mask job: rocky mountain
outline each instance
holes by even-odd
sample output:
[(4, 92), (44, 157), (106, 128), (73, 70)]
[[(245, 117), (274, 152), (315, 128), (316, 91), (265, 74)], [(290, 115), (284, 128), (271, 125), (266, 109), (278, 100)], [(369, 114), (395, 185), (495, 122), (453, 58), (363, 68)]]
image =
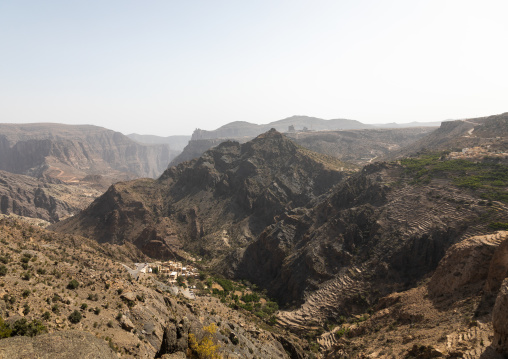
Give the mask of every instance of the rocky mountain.
[(141, 177), (157, 177), (163, 172), (176, 153), (166, 145), (142, 145), (137, 143), (120, 133), (95, 126), (87, 125), (72, 125), (35, 123), (33, 124), (0, 124), (0, 170), (37, 177), (51, 177), (67, 183), (95, 180), (99, 186), (108, 185), (116, 181)]
[(181, 152), (185, 147), (191, 138), (191, 136), (179, 135), (169, 136), (165, 137), (153, 135), (142, 135), (133, 133), (126, 136), (139, 143), (144, 144), (168, 144), (172, 150), (179, 151)]
[[(390, 129), (375, 129), (328, 131), (304, 131), (286, 132), (285, 135), (300, 145), (315, 152), (335, 157), (341, 160), (361, 165), (369, 163), (408, 146), (436, 129), (433, 127), (416, 127), (412, 128)], [(181, 153), (172, 160), (170, 167), (199, 157), (207, 150), (226, 140), (227, 139), (211, 139), (191, 140)], [(236, 137), (232, 139), (244, 144), (251, 137)]]
[[(135, 311), (124, 308), (117, 325), (122, 328), (155, 328), (151, 336), (143, 334), (150, 345), (131, 337), (114, 336), (128, 354), (158, 355), (175, 354), (191, 346), (188, 335), (211, 323), (228, 322), (218, 337), (231, 349), (237, 340), (244, 340), (235, 352), (238, 357), (281, 357), (304, 358), (306, 354), (320, 358), (433, 358), (497, 358), (508, 351), (507, 282), (508, 176), (507, 151), (502, 134), (505, 124), (503, 116), (471, 121), (472, 128), (464, 121), (442, 127), (428, 136), (440, 151), (422, 151), (417, 155), (392, 162), (373, 162), (359, 171), (335, 158), (311, 151), (273, 130), (245, 143), (226, 141), (207, 151), (199, 158), (167, 169), (160, 178), (117, 183), (78, 215), (50, 226), (62, 241), (73, 241), (75, 249), (59, 253), (65, 260), (86, 255), (85, 248), (103, 248), (111, 257), (144, 260), (144, 256), (186, 259), (205, 269), (238, 280), (234, 283), (223, 279), (206, 282), (213, 295), (188, 303), (177, 301), (152, 288), (160, 288), (156, 282), (145, 283), (118, 277), (105, 279), (123, 286), (127, 303), (134, 304)], [(83, 281), (95, 271), (121, 272), (119, 265), (102, 258), (98, 261), (80, 261), (84, 266), (71, 266), (73, 275)], [(268, 321), (256, 292), (275, 299), (283, 309)], [(238, 313), (251, 314), (266, 321), (261, 326), (247, 330), (246, 319), (234, 319)], [(455, 151), (444, 144), (463, 143), (463, 137), (479, 145), (473, 152)], [(17, 260), (27, 248), (9, 247), (9, 256)], [(163, 326), (152, 319), (158, 315), (166, 319), (166, 313), (178, 313)], [(28, 244), (46, 251), (50, 242), (35, 243)], [(4, 288), (14, 288), (15, 272), (8, 271), (12, 276)], [(104, 299), (115, 304), (115, 292), (109, 291)], [(87, 242), (78, 235), (94, 238), (97, 242)], [(22, 238), (34, 236), (26, 229)], [(39, 263), (53, 263), (50, 256)], [(294, 335), (298, 335), (300, 347), (294, 343)], [(393, 132), (383, 132), (388, 140)], [(86, 291), (76, 293), (84, 298)]]
[(491, 148), (491, 151), (504, 151), (508, 146), (508, 112), (503, 114), (485, 117), (442, 122), (441, 126), (436, 131), (405, 147), (386, 156), (385, 159), (393, 159), (407, 156), (424, 151), (450, 150), (455, 151), (459, 151), (465, 148), (480, 147)]
[[(297, 209), (280, 217), (277, 222), (266, 228), (256, 241), (252, 242), (241, 255), (235, 254), (235, 258), (240, 258), (238, 263), (231, 265), (239, 278), (246, 278), (266, 288), (271, 295), (286, 303), (297, 305), (299, 309), (282, 317), (286, 324), (296, 328), (309, 324), (308, 318), (323, 323), (328, 319), (367, 309), (380, 296), (412, 286), (435, 269), (449, 247), (473, 235), (490, 233), (496, 230), (490, 225), (508, 218), (508, 206), (503, 202), (487, 202), (491, 192), (487, 183), (473, 190), (464, 187), (463, 169), (454, 167), (458, 164), (450, 161), (445, 171), (438, 159), (429, 168), (422, 164), (417, 170), (411, 168), (412, 163), (394, 164), (379, 163), (370, 165), (337, 186), (332, 195), (312, 209)], [(415, 181), (415, 173), (429, 171), (431, 177)], [(506, 200), (506, 186), (495, 198)], [(500, 179), (508, 170), (507, 166), (501, 166)], [(470, 168), (471, 177), (476, 168)], [(421, 158), (422, 163), (430, 160)], [(492, 165), (493, 173), (497, 165)]]
[(218, 254), (224, 254), (246, 246), (268, 225), (275, 222), (277, 216), (290, 209), (307, 205), (326, 192), (344, 177), (349, 167), (336, 159), (314, 153), (296, 145), (274, 129), (247, 143), (225, 142), (206, 152), (201, 158), (168, 169), (158, 180), (145, 179), (115, 184), (88, 208), (78, 215), (53, 226), (54, 230), (70, 233), (79, 233), (102, 242), (122, 243), (132, 242), (150, 256), (166, 256), (185, 251), (195, 255), (219, 258)]
[(41, 219), (48, 222), (55, 222), (59, 220), (76, 214), (81, 210), (85, 208), (92, 202), (94, 198), (98, 197), (101, 193), (90, 186), (71, 186), (58, 181), (51, 181), (0, 171), (0, 214), (14, 214), (19, 216), (35, 218)]
[(355, 120), (339, 119), (326, 120), (307, 116), (293, 116), (288, 118), (261, 125), (251, 123), (243, 121), (238, 121), (229, 123), (215, 130), (210, 131), (198, 129), (195, 130), (191, 139), (194, 140), (237, 138), (246, 137), (252, 138), (273, 128), (280, 132), (288, 132), (290, 129), (294, 131), (301, 130), (314, 130), (318, 131), (323, 130), (356, 129), (372, 128), (374, 126), (365, 124)]

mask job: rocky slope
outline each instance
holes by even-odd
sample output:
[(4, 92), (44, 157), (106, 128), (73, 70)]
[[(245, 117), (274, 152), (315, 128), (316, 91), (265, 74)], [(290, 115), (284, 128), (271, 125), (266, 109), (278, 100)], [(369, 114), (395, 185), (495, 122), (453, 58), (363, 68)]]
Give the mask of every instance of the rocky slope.
[(67, 183), (78, 183), (84, 179), (89, 181), (93, 179), (100, 185), (108, 185), (120, 179), (125, 179), (141, 177), (156, 177), (162, 173), (176, 153), (172, 152), (167, 145), (142, 145), (135, 142), (120, 133), (95, 126), (83, 125), (41, 124), (0, 124), (0, 170), (37, 177), (52, 177)]
[[(219, 299), (204, 295), (192, 300), (171, 294), (156, 275), (140, 275), (136, 280), (130, 276), (122, 264), (145, 260), (144, 256), (132, 246), (100, 245), (96, 242), (77, 236), (61, 235), (11, 219), (0, 219), (0, 239), (2, 246), (0, 261), (0, 337), (6, 337), (9, 330), (19, 336), (0, 340), (0, 357), (13, 358), (39, 357), (43, 358), (56, 357), (69, 358), (72, 350), (74, 357), (100, 357), (139, 358), (158, 358), (167, 355), (184, 355), (192, 352), (191, 333), (199, 342), (206, 334), (205, 327), (214, 324), (217, 329), (211, 338), (218, 346), (216, 351), (224, 358), (253, 358), (266, 357), (289, 358), (283, 345), (295, 342), (294, 337), (272, 327), (263, 326), (241, 312), (225, 306)], [(22, 337), (37, 335), (32, 339)]]
[(485, 117), (442, 122), (440, 128), (434, 132), (416, 142), (405, 147), (386, 156), (385, 159), (392, 159), (409, 156), (422, 151), (433, 151), (444, 150), (459, 151), (465, 148), (469, 148), (479, 146), (490, 148), (494, 151), (503, 150), (505, 151), (508, 146), (508, 112), (503, 114)]
[(494, 290), (488, 289), (488, 283), (492, 278), (488, 269), (498, 263), (496, 258), (508, 243), (508, 232), (498, 232), (491, 235), (483, 235), (470, 237), (450, 247), (434, 272), (417, 286), (409, 290), (391, 294), (381, 299), (371, 307), (368, 313), (355, 317), (320, 335), (318, 341), (322, 346), (323, 357), (330, 358), (348, 357), (353, 358), (431, 358), (435, 357), (452, 358), (464, 358), (501, 359), (506, 352), (505, 340), (507, 319), (505, 314), (507, 309), (505, 282)]
[(148, 254), (154, 256), (182, 255), (182, 249), (195, 255), (211, 258), (221, 253), (226, 254), (246, 246), (268, 225), (275, 222), (277, 216), (292, 208), (305, 206), (327, 191), (344, 177), (345, 164), (335, 159), (313, 153), (296, 145), (277, 132), (272, 130), (247, 143), (226, 142), (208, 151), (199, 159), (170, 168), (157, 181), (146, 179), (116, 184), (78, 216), (52, 226), (54, 230), (70, 233), (79, 233), (102, 242), (122, 243), (132, 242)]
[(449, 246), (473, 234), (490, 232), (489, 223), (503, 220), (508, 217), (508, 207), (500, 201), (487, 206), (477, 193), (453, 186), (453, 177), (449, 172), (424, 184), (415, 184), (403, 165), (378, 163), (368, 166), (338, 186), (331, 196), (312, 209), (297, 209), (278, 218), (277, 222), (270, 226), (241, 254), (234, 258), (240, 258), (235, 266), (237, 277), (246, 278), (266, 288), (271, 295), (284, 302), (298, 304), (300, 308), (282, 318), (287, 325), (302, 326), (313, 325), (308, 321), (320, 322), (368, 307), (372, 301), (381, 295), (413, 285), (424, 276), (435, 268)]
[(0, 170), (0, 214), (14, 214), (19, 216), (35, 218), (41, 219), (48, 222), (56, 222), (61, 219), (72, 216), (88, 206), (101, 193), (90, 186), (76, 186), (64, 184), (59, 181), (48, 181), (44, 179), (38, 179), (27, 176), (14, 174)]
[(313, 151), (335, 157), (343, 161), (354, 163), (358, 165), (364, 165), (370, 163), (411, 144), (434, 131), (437, 127), (413, 127), (415, 128), (381, 129), (347, 130), (335, 131), (313, 131), (305, 132), (289, 133), (286, 135), (300, 145)]

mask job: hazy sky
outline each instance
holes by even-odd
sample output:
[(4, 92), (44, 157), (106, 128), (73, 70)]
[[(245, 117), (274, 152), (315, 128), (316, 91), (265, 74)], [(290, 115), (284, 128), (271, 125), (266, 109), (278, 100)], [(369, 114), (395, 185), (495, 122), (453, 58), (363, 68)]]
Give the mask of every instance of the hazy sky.
[(427, 1), (255, 0), (251, 1), (193, 0), (99, 0), (78, 1), (74, 0), (0, 0), (0, 122), (58, 122), (74, 124), (91, 123), (127, 133), (168, 135), (192, 133), (195, 128), (214, 129), (228, 122), (240, 120), (258, 123), (266, 123), (294, 115), (306, 115), (324, 118), (349, 118), (369, 123), (429, 121), (490, 115), (508, 112), (508, 1), (445, 1)]

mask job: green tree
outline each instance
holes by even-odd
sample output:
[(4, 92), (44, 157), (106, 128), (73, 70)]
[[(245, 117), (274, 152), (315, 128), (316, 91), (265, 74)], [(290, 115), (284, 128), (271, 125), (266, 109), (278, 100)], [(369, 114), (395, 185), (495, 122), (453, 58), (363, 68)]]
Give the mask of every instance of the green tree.
[(74, 310), (69, 316), (68, 318), (71, 323), (75, 324), (79, 323), (82, 318), (82, 317), (81, 313), (77, 310)]

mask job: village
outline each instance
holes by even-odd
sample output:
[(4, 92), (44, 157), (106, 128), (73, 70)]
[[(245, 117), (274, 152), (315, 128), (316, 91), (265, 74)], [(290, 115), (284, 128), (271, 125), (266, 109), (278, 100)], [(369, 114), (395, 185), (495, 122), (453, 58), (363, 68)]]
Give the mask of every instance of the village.
[(470, 148), (464, 148), (459, 152), (453, 152), (449, 153), (449, 159), (470, 159), (481, 160), (487, 156), (494, 158), (504, 158), (508, 157), (508, 153), (502, 150), (492, 150), (490, 145), (481, 145), (483, 146), (478, 146)]
[(199, 273), (198, 269), (191, 265), (184, 266), (182, 262), (174, 261), (167, 261), (163, 262), (141, 263), (136, 263), (137, 269), (135, 270), (139, 273), (148, 274), (159, 274), (167, 277), (167, 283), (171, 285), (177, 283), (178, 277), (183, 277), (184, 279), (191, 278), (195, 278), (199, 277)]

